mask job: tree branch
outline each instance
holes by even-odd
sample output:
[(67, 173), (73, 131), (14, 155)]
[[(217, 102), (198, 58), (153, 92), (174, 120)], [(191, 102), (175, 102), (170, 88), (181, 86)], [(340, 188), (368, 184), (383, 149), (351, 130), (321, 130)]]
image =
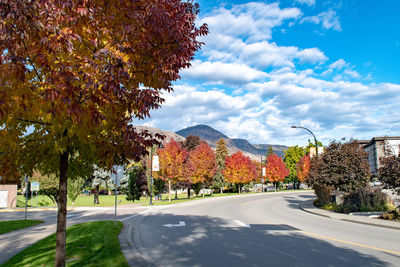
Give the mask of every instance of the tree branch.
[(25, 122), (30, 123), (38, 124), (42, 125), (46, 125), (49, 126), (53, 124), (43, 122), (41, 121), (36, 121), (19, 118), (16, 118), (16, 120)]

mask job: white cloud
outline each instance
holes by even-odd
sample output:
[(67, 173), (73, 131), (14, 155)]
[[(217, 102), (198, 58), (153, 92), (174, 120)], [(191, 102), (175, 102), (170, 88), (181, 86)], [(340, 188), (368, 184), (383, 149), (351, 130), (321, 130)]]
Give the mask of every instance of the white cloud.
[(182, 77), (187, 78), (199, 79), (209, 81), (220, 82), (224, 82), (228, 84), (234, 84), (247, 83), (267, 76), (266, 73), (250, 67), (247, 65), (243, 64), (216, 62), (202, 62), (197, 60), (192, 63), (192, 67), (183, 71), (182, 72)]
[(336, 13), (336, 11), (330, 10), (329, 11), (325, 11), (320, 13), (320, 14), (313, 16), (309, 16), (302, 18), (301, 23), (306, 22), (310, 22), (316, 24), (321, 24), (323, 28), (328, 29), (332, 29), (337, 31), (341, 31), (342, 30), (339, 18)]
[(315, 4), (315, 0), (296, 0), (296, 2), (303, 4), (305, 4), (309, 6), (314, 6)]

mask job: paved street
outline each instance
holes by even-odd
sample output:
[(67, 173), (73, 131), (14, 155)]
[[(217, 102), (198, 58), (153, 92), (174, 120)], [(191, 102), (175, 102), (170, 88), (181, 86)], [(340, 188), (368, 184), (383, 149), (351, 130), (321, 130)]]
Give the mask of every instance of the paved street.
[(384, 228), (331, 219), (302, 211), (298, 205), (304, 201), (310, 200), (314, 195), (310, 192), (288, 192), (250, 195), (235, 197), (228, 197), (188, 202), (170, 206), (159, 206), (125, 221), (126, 226), (120, 238), (123, 250), (130, 264), (136, 266), (400, 266), (400, 230)]
[[(56, 209), (28, 209), (28, 219), (36, 219), (46, 221), (44, 223), (28, 228), (10, 232), (10, 233), (0, 235), (0, 264), (4, 263), (9, 258), (36, 242), (55, 232), (56, 230), (57, 213)], [(68, 212), (67, 215), (68, 219), (67, 220), (68, 226), (79, 223), (101, 220), (114, 220), (114, 207), (98, 207), (94, 208), (86, 207), (80, 207)], [(141, 206), (136, 204), (126, 205), (117, 207), (117, 220), (123, 221), (128, 218), (132, 218), (141, 212), (145, 211), (150, 208)], [(13, 212), (0, 212), (0, 220), (13, 220), (24, 219), (24, 211), (15, 211)]]

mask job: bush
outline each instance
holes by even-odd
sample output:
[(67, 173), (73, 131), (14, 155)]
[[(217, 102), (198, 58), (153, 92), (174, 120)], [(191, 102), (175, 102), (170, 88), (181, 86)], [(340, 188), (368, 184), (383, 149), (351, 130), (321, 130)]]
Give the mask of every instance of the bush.
[(393, 210), (382, 215), (381, 217), (382, 219), (391, 220), (400, 220), (400, 210), (398, 209), (394, 209), (396, 210)]
[(331, 195), (332, 187), (329, 187), (323, 184), (315, 183), (314, 185), (313, 183), (313, 188), (318, 199), (318, 202), (314, 203), (316, 204), (316, 206), (320, 207), (325, 205), (331, 202)]
[(387, 195), (383, 192), (382, 192), (380, 188), (373, 188), (367, 185), (367, 187), (359, 189), (345, 195), (343, 203), (343, 209), (346, 209), (345, 213), (352, 212), (360, 211), (364, 212), (377, 211), (384, 211), (388, 210), (387, 199)]

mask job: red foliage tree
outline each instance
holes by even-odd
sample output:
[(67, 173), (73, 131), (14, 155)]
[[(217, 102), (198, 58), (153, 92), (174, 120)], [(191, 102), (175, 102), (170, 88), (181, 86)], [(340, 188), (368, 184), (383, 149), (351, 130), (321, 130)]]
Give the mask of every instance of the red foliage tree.
[[(189, 159), (192, 169), (190, 177), (193, 184), (200, 183), (204, 186), (204, 185), (208, 186), (212, 183), (212, 179), (216, 172), (216, 157), (215, 153), (207, 143), (201, 142), (195, 149), (190, 152)], [(203, 194), (204, 197), (204, 191)]]
[(181, 145), (172, 138), (169, 143), (164, 143), (164, 148), (160, 148), (156, 151), (159, 157), (160, 170), (158, 174), (159, 177), (165, 180), (168, 180), (169, 186), (169, 199), (171, 202), (171, 183), (177, 183), (181, 181), (184, 181), (187, 176), (186, 164), (185, 164), (188, 157), (188, 153), (186, 149), (182, 149)]
[(310, 168), (310, 156), (308, 155), (306, 155), (302, 157), (296, 165), (296, 169), (298, 178), (300, 182), (304, 183), (308, 175)]
[(225, 163), (225, 169), (222, 173), (228, 182), (238, 184), (239, 188), (239, 194), (241, 191), (241, 185), (246, 184), (257, 179), (257, 175), (256, 168), (254, 164), (249, 157), (244, 155), (241, 151), (239, 151), (227, 157)]
[(282, 159), (279, 157), (274, 153), (269, 156), (267, 160), (266, 171), (266, 176), (270, 181), (274, 183), (275, 187), (275, 191), (279, 182), (283, 181), (286, 176), (289, 175), (289, 171), (286, 167)]
[(149, 116), (151, 110), (158, 108), (163, 102), (162, 93), (171, 91), (173, 81), (179, 78), (179, 70), (187, 67), (201, 44), (196, 37), (208, 33), (205, 24), (197, 29), (194, 23), (200, 8), (193, 1), (171, 0), (167, 1), (153, 0), (124, 1), (120, 0), (98, 1), (58, 0), (36, 1), (15, 0), (0, 2), (0, 135), (6, 142), (0, 142), (0, 174), (5, 176), (16, 173), (5, 168), (18, 168), (20, 174), (31, 174), (34, 168), (44, 173), (59, 175), (59, 193), (55, 266), (65, 266), (65, 244), (67, 189), (68, 177), (79, 171), (88, 175), (93, 164), (110, 170), (114, 164), (126, 163), (130, 159), (138, 159), (147, 153), (145, 147), (154, 144), (154, 139), (146, 132), (138, 132), (132, 124), (132, 118), (140, 120)]

